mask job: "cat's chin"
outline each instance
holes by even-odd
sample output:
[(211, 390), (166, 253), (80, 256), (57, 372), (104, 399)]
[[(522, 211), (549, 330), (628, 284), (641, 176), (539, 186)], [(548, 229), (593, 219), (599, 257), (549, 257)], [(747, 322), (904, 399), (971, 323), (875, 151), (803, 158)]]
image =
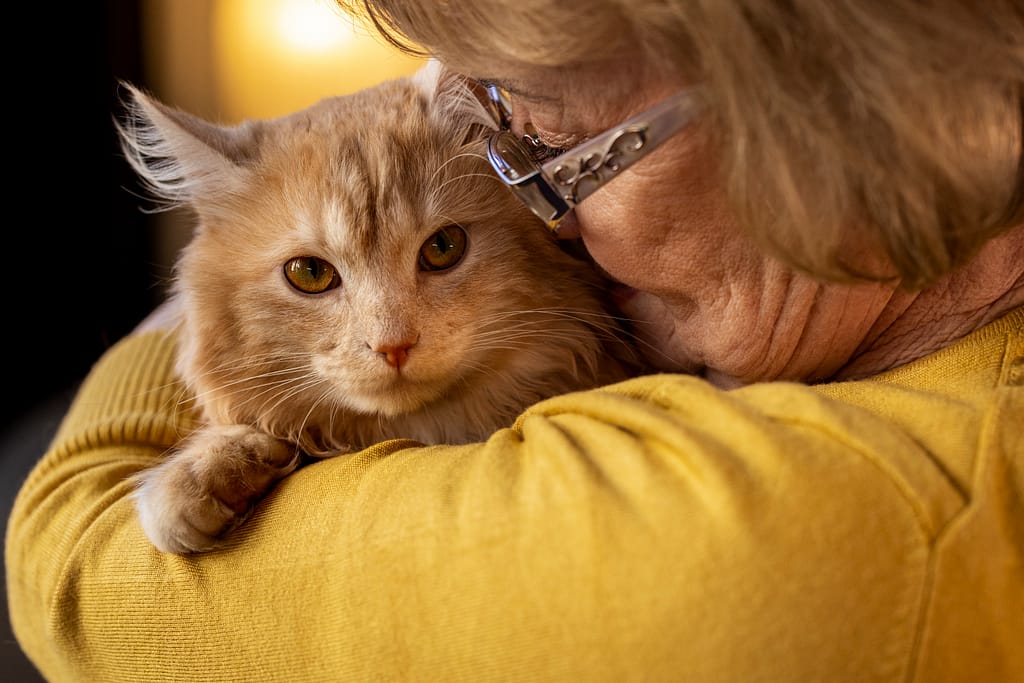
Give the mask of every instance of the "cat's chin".
[(345, 394), (345, 403), (356, 412), (368, 415), (379, 415), (385, 417), (394, 417), (418, 411), (442, 396), (447, 388), (443, 387), (407, 383), (365, 393), (354, 392), (350, 388)]

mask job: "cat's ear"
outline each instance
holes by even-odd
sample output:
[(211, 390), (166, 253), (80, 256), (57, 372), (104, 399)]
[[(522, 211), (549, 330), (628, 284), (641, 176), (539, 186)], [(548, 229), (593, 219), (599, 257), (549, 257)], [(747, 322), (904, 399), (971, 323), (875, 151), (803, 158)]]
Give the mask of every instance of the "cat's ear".
[(413, 75), (413, 80), (429, 104), (431, 112), (445, 120), (464, 128), (467, 139), (479, 136), (482, 131), (497, 128), (497, 123), (485, 102), (486, 94), (478, 83), (461, 74), (449, 69), (436, 59), (431, 59)]
[(232, 196), (243, 189), (250, 173), (249, 166), (258, 155), (262, 126), (261, 122), (249, 122), (231, 127), (217, 125), (167, 105), (131, 84), (122, 82), (121, 86), (128, 92), (124, 102), (127, 115), (123, 120), (115, 120), (123, 151), (129, 162), (156, 197), (165, 203), (162, 208)]

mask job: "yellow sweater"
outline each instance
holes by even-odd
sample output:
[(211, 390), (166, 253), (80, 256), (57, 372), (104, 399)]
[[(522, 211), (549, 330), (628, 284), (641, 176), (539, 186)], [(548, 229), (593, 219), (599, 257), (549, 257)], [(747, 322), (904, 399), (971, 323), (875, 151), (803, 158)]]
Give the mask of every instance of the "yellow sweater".
[(392, 441), (358, 454), (316, 463), (283, 480), (223, 550), (188, 558), (160, 554), (148, 545), (136, 518), (126, 477), (152, 463), (190, 427), (172, 372), (173, 339), (156, 333), (123, 340), (97, 364), (47, 453), (19, 492), (5, 538), (12, 627), (26, 653), (52, 681), (662, 681), (1024, 681), (1024, 309), (1019, 309), (945, 350), (870, 380), (814, 386), (774, 382), (726, 392), (687, 376), (653, 376), (542, 402), (484, 444), (440, 448)]

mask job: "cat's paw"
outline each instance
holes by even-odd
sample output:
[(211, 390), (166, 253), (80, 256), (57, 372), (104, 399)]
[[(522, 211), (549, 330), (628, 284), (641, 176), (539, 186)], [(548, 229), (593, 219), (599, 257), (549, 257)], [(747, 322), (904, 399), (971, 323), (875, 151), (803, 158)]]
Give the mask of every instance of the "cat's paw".
[(226, 533), (239, 525), (248, 515), (254, 503), (279, 480), (296, 468), (300, 454), (296, 447), (245, 425), (210, 426), (198, 431), (180, 449), (161, 464), (139, 475), (135, 501), (143, 530), (156, 548), (164, 552), (182, 554), (212, 549)]

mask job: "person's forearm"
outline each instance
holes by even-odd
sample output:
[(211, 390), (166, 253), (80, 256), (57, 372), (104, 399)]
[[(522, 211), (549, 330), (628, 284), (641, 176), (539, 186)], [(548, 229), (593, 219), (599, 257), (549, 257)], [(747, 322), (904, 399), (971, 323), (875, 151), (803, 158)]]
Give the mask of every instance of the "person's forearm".
[(116, 345), (95, 366), (78, 393), (46, 453), (24, 483), (12, 511), (7, 530), (6, 555), (9, 604), (13, 628), (24, 650), (50, 680), (73, 680), (75, 675), (63, 667), (70, 662), (60, 650), (68, 644), (61, 642), (62, 623), (78, 617), (77, 586), (67, 584), (78, 575), (70, 565), (82, 554), (78, 545), (92, 527), (101, 528), (109, 523), (111, 506), (130, 506), (130, 476), (151, 465), (191, 427), (192, 419), (180, 385), (173, 376), (174, 339), (162, 331), (127, 338)]

